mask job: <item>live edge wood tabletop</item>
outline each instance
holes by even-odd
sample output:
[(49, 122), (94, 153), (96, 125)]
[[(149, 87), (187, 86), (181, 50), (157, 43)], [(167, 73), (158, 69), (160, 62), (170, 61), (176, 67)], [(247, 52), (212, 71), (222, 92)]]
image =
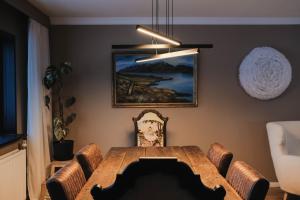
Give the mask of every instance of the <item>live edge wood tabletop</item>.
[(97, 184), (105, 188), (113, 185), (115, 180), (118, 173), (122, 173), (130, 163), (137, 161), (141, 157), (177, 157), (178, 161), (186, 163), (193, 170), (194, 174), (199, 174), (203, 183), (207, 186), (211, 188), (215, 187), (217, 185), (221, 185), (225, 188), (226, 192), (225, 200), (241, 200), (240, 197), (224, 178), (220, 175), (215, 167), (208, 159), (205, 154), (199, 147), (195, 146), (172, 146), (168, 147), (149, 147), (145, 148), (141, 147), (112, 147), (103, 160), (93, 174), (89, 179), (75, 200), (94, 200), (90, 192), (92, 187)]

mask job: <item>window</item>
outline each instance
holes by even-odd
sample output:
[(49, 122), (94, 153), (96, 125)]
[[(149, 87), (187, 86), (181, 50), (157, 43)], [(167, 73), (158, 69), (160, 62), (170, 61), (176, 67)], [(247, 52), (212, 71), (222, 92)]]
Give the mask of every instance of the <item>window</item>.
[(14, 36), (5, 32), (0, 31), (0, 121), (0, 133), (16, 133), (16, 77), (15, 44), (15, 40)]

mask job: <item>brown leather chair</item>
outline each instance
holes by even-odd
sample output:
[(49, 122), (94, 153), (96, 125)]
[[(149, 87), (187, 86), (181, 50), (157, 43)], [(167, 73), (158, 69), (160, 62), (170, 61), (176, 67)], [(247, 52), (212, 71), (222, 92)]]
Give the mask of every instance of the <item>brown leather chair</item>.
[(78, 152), (77, 152), (75, 156), (82, 168), (84, 172), (86, 180), (91, 176), (94, 171), (98, 166), (103, 159), (101, 152), (99, 148), (96, 144), (92, 143), (84, 147)]
[(86, 182), (86, 180), (83, 171), (81, 167), (77, 161), (73, 160), (73, 161), (62, 168), (58, 171), (51, 177), (47, 180), (46, 184), (51, 200), (74, 200)]
[(240, 161), (237, 161), (233, 163), (233, 164), (230, 168), (227, 175), (226, 179), (241, 197), (242, 199), (247, 200), (264, 200), (268, 191), (269, 187), (269, 182), (260, 173), (244, 162)]
[(218, 143), (215, 143), (211, 145), (209, 150), (207, 154), (207, 156), (211, 162), (215, 165), (219, 172), (223, 177), (225, 177), (232, 159), (233, 158), (233, 154), (225, 148), (225, 147)]

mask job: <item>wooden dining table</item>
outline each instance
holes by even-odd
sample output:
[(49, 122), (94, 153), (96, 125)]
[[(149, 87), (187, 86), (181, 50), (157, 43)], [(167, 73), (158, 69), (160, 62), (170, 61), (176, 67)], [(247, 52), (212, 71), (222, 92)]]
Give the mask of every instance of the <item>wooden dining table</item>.
[(210, 161), (206, 156), (204, 152), (197, 146), (170, 146), (166, 147), (115, 147), (111, 148), (102, 161), (93, 173), (78, 195), (77, 194), (76, 200), (94, 200), (90, 192), (94, 185), (97, 184), (103, 188), (106, 188), (113, 185), (115, 181), (118, 174), (122, 174), (126, 167), (132, 163), (138, 161), (142, 157), (176, 157), (178, 161), (186, 163), (192, 170), (194, 174), (200, 175), (201, 180), (203, 184), (210, 188), (213, 188), (217, 185), (222, 185), (226, 191), (225, 200), (240, 200), (242, 199), (230, 185), (226, 180), (226, 179), (219, 174), (217, 169)]

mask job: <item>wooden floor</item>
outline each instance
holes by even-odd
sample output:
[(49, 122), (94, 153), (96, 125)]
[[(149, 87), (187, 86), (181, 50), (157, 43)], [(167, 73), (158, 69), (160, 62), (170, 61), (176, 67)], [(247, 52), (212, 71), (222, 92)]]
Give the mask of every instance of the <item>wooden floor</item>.
[(281, 188), (277, 188), (278, 187), (274, 188), (270, 188), (267, 195), (266, 200), (283, 200), (283, 197), (284, 193), (279, 189)]

